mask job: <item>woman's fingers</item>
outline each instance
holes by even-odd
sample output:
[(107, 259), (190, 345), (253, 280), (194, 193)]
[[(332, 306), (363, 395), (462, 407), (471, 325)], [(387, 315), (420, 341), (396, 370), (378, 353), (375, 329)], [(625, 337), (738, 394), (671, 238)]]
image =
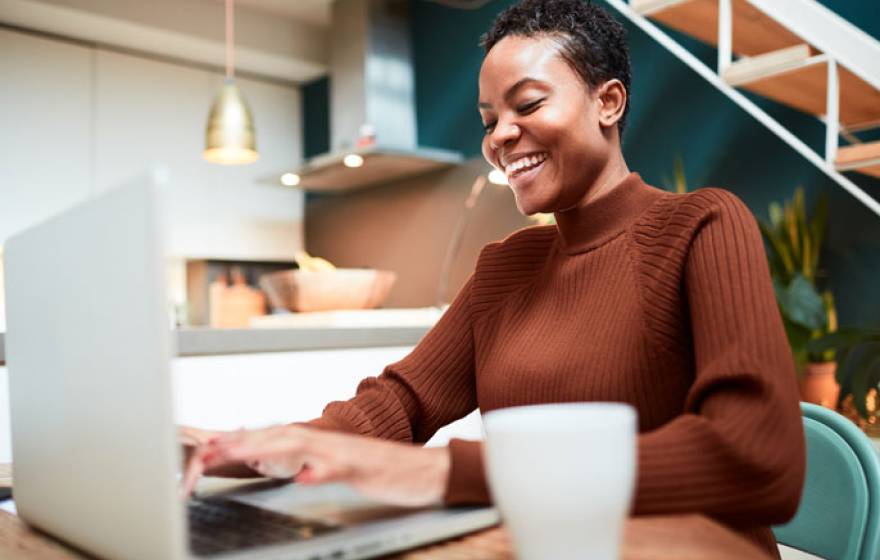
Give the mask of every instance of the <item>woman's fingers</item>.
[(269, 478), (284, 479), (293, 478), (301, 469), (300, 463), (282, 459), (279, 460), (268, 459), (256, 460), (248, 462), (249, 467), (261, 475)]
[(184, 499), (188, 498), (192, 493), (198, 480), (204, 472), (204, 463), (202, 455), (205, 450), (198, 449), (190, 456), (186, 464), (181, 489), (181, 497)]
[(206, 443), (221, 434), (222, 432), (207, 430), (186, 426), (178, 426), (178, 436), (181, 443), (186, 446), (197, 446)]
[(244, 465), (255, 474), (273, 478), (291, 478), (301, 470), (303, 462), (303, 442), (296, 429), (290, 429), (287, 425), (257, 430), (243, 430), (227, 433), (212, 439), (205, 446), (200, 456), (205, 472), (216, 472), (225, 470), (231, 465)]
[(297, 482), (307, 484), (341, 481), (348, 483), (365, 494), (378, 500), (399, 505), (418, 506), (434, 503), (442, 497), (449, 468), (448, 450), (442, 449), (427, 449), (360, 436), (335, 433), (299, 426), (280, 426), (259, 430), (246, 430), (223, 434), (198, 447), (188, 464), (183, 483), (183, 494), (189, 495), (204, 472), (215, 472), (230, 465), (246, 466), (261, 475), (276, 478), (294, 478)]
[[(262, 466), (254, 469), (265, 473), (268, 464), (282, 464), (297, 465), (302, 463), (302, 459), (306, 453), (306, 440), (299, 431), (290, 427), (285, 426), (276, 428), (234, 432), (215, 439), (209, 445), (219, 457), (225, 460), (243, 462), (249, 465), (254, 462), (259, 461)], [(287, 476), (293, 476), (299, 469), (297, 466), (295, 471)]]

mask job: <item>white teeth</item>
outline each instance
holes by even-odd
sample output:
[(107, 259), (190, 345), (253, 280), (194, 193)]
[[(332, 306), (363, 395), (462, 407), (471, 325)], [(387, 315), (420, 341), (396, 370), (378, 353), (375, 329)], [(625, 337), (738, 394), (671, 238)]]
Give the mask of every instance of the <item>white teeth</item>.
[(533, 167), (546, 160), (548, 155), (545, 153), (540, 153), (540, 154), (523, 157), (508, 165), (505, 169), (507, 176), (511, 177), (524, 169)]

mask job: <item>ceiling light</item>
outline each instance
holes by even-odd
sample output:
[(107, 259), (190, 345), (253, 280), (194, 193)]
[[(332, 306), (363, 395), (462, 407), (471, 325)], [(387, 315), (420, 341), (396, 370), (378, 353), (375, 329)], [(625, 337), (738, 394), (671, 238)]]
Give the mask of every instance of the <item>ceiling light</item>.
[(283, 185), (288, 186), (297, 186), (300, 182), (300, 176), (294, 173), (286, 173), (281, 176), (280, 180)]
[(500, 170), (498, 169), (494, 169), (488, 173), (488, 178), (490, 182), (496, 185), (509, 185), (506, 175)]
[(233, 0), (226, 0), (226, 79), (211, 108), (206, 129), (205, 149), (202, 156), (209, 162), (223, 164), (247, 164), (256, 161), (259, 157), (256, 147), (253, 119), (249, 106), (234, 81), (233, 39), (234, 27)]
[(352, 168), (357, 168), (362, 166), (364, 162), (364, 159), (361, 155), (352, 153), (345, 156), (343, 160), (343, 164), (347, 167)]

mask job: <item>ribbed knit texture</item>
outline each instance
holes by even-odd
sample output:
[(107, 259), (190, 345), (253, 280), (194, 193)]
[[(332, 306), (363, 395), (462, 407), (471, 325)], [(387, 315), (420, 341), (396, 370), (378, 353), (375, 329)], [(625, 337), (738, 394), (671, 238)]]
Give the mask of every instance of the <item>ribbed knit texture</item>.
[[(740, 200), (727, 191), (710, 188), (679, 196), (648, 186), (633, 172), (612, 190), (583, 208), (557, 214), (557, 226), (529, 227), (483, 249), (474, 272), (444, 316), (407, 357), (387, 367), (379, 377), (363, 380), (354, 399), (330, 404), (315, 425), (402, 441), (425, 442), (440, 428), (479, 407), (482, 412), (524, 404), (583, 401), (616, 401), (631, 403), (639, 413), (638, 469), (634, 514), (701, 512), (727, 524), (777, 554), (768, 526), (788, 520), (796, 511), (804, 478), (805, 454), (792, 359), (774, 296), (761, 238), (753, 216)], [(481, 442), (451, 441), (452, 466), (446, 494), (447, 504), (490, 502), (483, 465)]]

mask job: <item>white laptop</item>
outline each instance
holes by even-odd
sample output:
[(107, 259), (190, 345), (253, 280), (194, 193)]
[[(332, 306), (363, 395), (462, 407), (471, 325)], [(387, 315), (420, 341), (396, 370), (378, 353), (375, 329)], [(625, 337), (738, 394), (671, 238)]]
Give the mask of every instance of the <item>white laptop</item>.
[(6, 356), (9, 374), (16, 508), (25, 521), (88, 553), (111, 559), (247, 558), (334, 559), (371, 558), (494, 525), (499, 517), (493, 508), (444, 509), (439, 507), (414, 510), (384, 507), (364, 499), (343, 485), (300, 487), (295, 484), (258, 484), (224, 495), (182, 502), (179, 497), (180, 453), (173, 422), (169, 360), (175, 352), (166, 305), (163, 249), (164, 188), (146, 180), (101, 195), (10, 239), (5, 246), (7, 323)]

